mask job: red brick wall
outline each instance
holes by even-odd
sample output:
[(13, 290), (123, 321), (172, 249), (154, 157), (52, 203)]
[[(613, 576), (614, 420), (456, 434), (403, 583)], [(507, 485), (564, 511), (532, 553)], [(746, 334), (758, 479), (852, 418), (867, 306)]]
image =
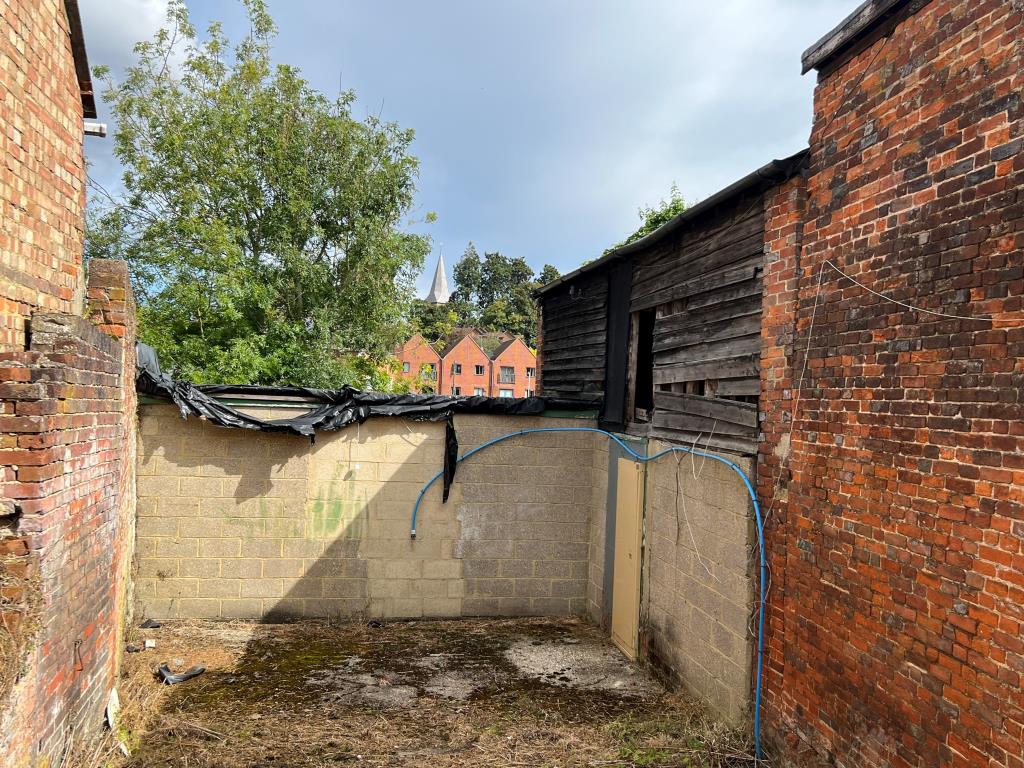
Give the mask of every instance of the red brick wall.
[(401, 346), (395, 356), (399, 363), (409, 363), (409, 374), (402, 374), (415, 384), (419, 382), (419, 373), (422, 366), (431, 363), (437, 365), (438, 370), (437, 393), (443, 392), (440, 388), (443, 384), (443, 376), (441, 371), (440, 358), (437, 352), (426, 341), (421, 335), (416, 334)]
[(63, 0), (7, 0), (0, 11), (0, 124), (0, 155), (4, 159), (0, 171), (0, 351), (25, 348), (25, 320), (36, 310), (68, 312), (81, 311), (83, 218), (85, 195), (81, 98), (72, 56)]
[[(41, 627), (28, 648), (19, 683), (1, 705), (0, 749), (5, 765), (28, 765), (38, 757), (59, 758), (72, 728), (81, 737), (100, 726), (108, 692), (114, 683), (122, 628), (127, 573), (133, 539), (135, 410), (134, 379), (134, 316), (124, 262), (93, 262), (90, 266), (89, 292), (91, 319), (65, 314), (33, 314), (30, 350), (0, 353), (0, 497), (17, 511), (16, 535), (4, 545), (9, 552), (17, 541), (22, 560), (37, 571), (43, 603)], [(13, 600), (4, 610), (17, 613), (20, 605)]]
[[(765, 442), (759, 476), (762, 500), (773, 505), (768, 530), (773, 569), (765, 720), (788, 764), (909, 767), (955, 766), (1024, 767), (1024, 523), (1024, 155), (1020, 150), (1024, 132), (1024, 4), (1003, 0), (935, 0), (818, 82), (804, 225), (794, 229), (785, 188), (769, 204), (764, 373)], [(824, 265), (825, 259), (876, 291), (933, 311), (990, 319), (959, 320), (910, 311), (872, 295)], [(807, 371), (791, 436), (789, 422), (808, 337)]]
[[(444, 376), (444, 388), (439, 394), (453, 395), (453, 387), (459, 387), (461, 396), (473, 396), (475, 388), (481, 388), (486, 396), (497, 395), (489, 390), (491, 360), (471, 337), (466, 336), (451, 349), (443, 360)], [(452, 373), (454, 364), (461, 364), (461, 374)], [(478, 375), (474, 372), (477, 365), (483, 366), (483, 373)]]
[[(512, 389), (514, 397), (525, 397), (527, 389), (533, 390), (536, 395), (536, 378), (530, 379), (526, 378), (526, 367), (532, 368), (536, 371), (536, 356), (523, 341), (518, 339), (493, 360), (491, 379), (491, 396), (498, 397), (501, 389)], [(513, 385), (502, 384), (499, 380), (501, 366), (510, 366), (514, 368), (515, 380)]]

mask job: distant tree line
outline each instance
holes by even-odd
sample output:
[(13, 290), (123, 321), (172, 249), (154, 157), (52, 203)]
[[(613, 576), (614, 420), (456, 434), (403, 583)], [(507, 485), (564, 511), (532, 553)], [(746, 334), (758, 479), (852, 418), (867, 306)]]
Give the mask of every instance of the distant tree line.
[(523, 258), (506, 256), (498, 252), (486, 252), (482, 259), (473, 243), (469, 243), (462, 257), (453, 270), (455, 289), (448, 304), (436, 305), (421, 301), (415, 302), (411, 318), (413, 329), (422, 334), (428, 341), (440, 343), (457, 327), (474, 327), (484, 331), (503, 331), (523, 338), (530, 347), (536, 347), (538, 311), (533, 293), (537, 288), (557, 278), (560, 274), (554, 266), (546, 265), (536, 274)]

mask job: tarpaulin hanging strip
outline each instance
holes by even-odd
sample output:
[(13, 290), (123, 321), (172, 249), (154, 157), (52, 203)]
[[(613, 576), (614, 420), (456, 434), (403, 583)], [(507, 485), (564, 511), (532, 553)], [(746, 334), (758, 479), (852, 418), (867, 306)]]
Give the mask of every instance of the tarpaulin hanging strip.
[[(453, 418), (456, 413), (505, 415), (538, 415), (547, 410), (585, 411), (600, 408), (600, 401), (581, 401), (538, 397), (520, 398), (465, 397), (415, 394), (392, 394), (365, 392), (349, 387), (333, 390), (298, 387), (271, 387), (248, 385), (195, 385), (175, 379), (161, 371), (155, 351), (147, 345), (138, 344), (136, 389), (141, 393), (171, 399), (184, 417), (197, 416), (219, 426), (296, 434), (314, 439), (316, 431), (330, 431), (361, 423), (372, 417), (399, 416), (415, 421), (446, 422), (443, 479), (443, 497), (446, 502), (457, 469), (458, 442)], [(314, 401), (309, 410), (290, 418), (266, 420), (245, 413), (216, 399), (232, 395), (273, 398), (278, 397), (301, 397)]]

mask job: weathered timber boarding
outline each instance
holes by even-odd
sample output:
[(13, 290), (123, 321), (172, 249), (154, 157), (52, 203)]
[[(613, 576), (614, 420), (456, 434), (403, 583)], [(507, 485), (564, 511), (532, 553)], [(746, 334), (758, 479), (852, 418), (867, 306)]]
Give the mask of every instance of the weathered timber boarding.
[(542, 341), (539, 352), (538, 366), (542, 368), (542, 388), (548, 397), (596, 399), (604, 397), (607, 335), (608, 271), (603, 268), (554, 290), (546, 296), (542, 306)]
[[(805, 152), (773, 162), (691, 208), (646, 237), (615, 250), (540, 290), (543, 322), (541, 350), (543, 392), (555, 396), (604, 395), (601, 424), (621, 431), (749, 454), (756, 452), (759, 427), (757, 403), (760, 390), (761, 326), (764, 259), (765, 193), (804, 169)], [(603, 361), (603, 372), (593, 367)]]
[(747, 452), (755, 450), (758, 429), (756, 399), (759, 383), (760, 334), (764, 217), (763, 197), (758, 189), (752, 195), (742, 195), (635, 257), (630, 308), (635, 312), (655, 310), (651, 344), (653, 355), (653, 407), (649, 415), (650, 435), (706, 443)]

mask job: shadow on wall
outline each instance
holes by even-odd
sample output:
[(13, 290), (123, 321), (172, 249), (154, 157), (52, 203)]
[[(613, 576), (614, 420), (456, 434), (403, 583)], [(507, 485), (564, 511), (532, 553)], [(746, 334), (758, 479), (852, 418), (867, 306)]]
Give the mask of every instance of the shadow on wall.
[[(444, 425), (380, 417), (335, 433), (319, 433), (314, 444), (300, 437), (219, 428), (197, 420), (182, 421), (171, 406), (145, 406), (142, 411), (139, 494), (137, 613), (160, 618), (254, 618), (272, 622), (304, 617), (399, 617), (481, 615), (583, 615), (586, 609), (591, 511), (596, 499), (604, 506), (604, 490), (594, 491), (595, 435), (566, 433), (518, 438), (490, 449), (461, 467), (447, 504), (442, 505), (440, 482), (425, 495), (417, 540), (410, 540), (409, 523), (413, 503), (422, 486), (442, 467)], [(497, 436), (529, 426), (582, 425), (583, 420), (464, 415), (456, 423), (463, 450)], [(265, 410), (258, 415), (274, 419), (284, 414)]]

